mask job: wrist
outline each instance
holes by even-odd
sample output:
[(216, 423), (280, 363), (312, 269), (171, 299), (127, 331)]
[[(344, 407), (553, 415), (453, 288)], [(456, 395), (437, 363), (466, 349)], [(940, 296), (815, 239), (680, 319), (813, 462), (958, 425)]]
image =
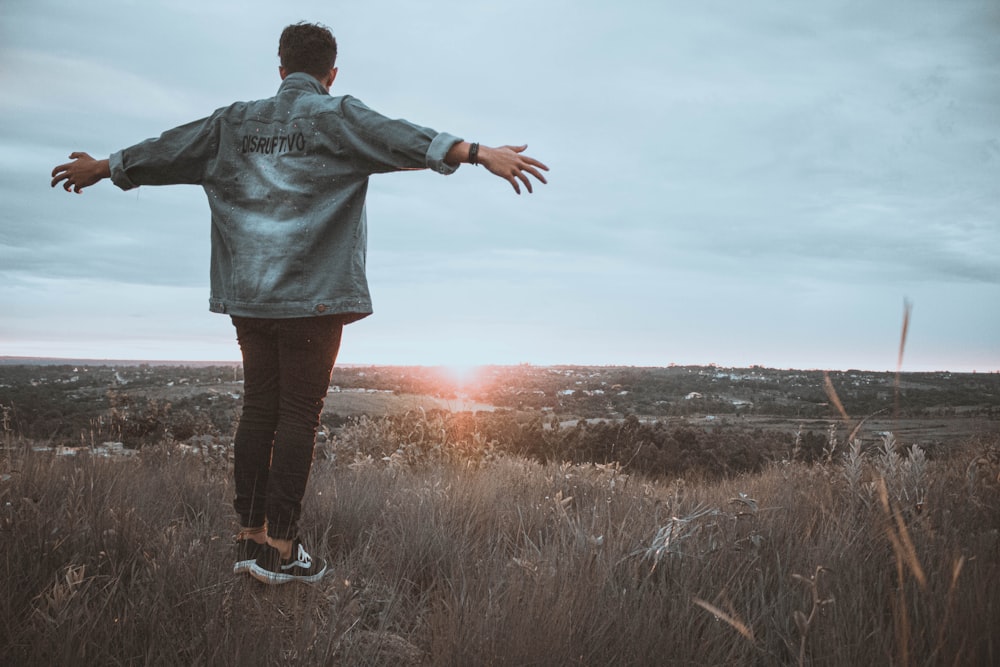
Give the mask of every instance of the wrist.
[(456, 167), (463, 163), (468, 162), (468, 155), (471, 148), (470, 142), (460, 141), (455, 143), (450, 147), (445, 156), (444, 162), (452, 167)]

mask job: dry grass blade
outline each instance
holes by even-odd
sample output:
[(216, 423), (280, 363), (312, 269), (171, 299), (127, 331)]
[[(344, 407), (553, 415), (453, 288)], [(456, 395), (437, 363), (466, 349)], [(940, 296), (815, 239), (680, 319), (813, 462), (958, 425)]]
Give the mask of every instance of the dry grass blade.
[(900, 542), (905, 551), (906, 557), (906, 562), (910, 569), (912, 574), (922, 589), (926, 589), (926, 577), (916, 554), (915, 548), (911, 538), (910, 533), (905, 523), (901, 513), (896, 512), (895, 516)]
[(966, 560), (965, 556), (961, 556), (954, 562), (952, 573), (952, 580), (948, 591), (949, 598), (953, 596), (956, 588), (958, 580)]
[[(933, 654), (938, 655), (941, 651), (946, 639), (946, 634), (954, 607), (956, 588), (957, 590), (958, 580), (966, 560), (965, 556), (961, 556), (953, 562), (951, 582), (947, 593), (944, 619), (939, 626), (936, 645)], [(956, 656), (956, 664), (958, 664), (957, 660), (958, 656)]]
[(865, 423), (870, 419), (884, 412), (886, 410), (879, 410), (859, 420), (848, 436), (846, 441), (849, 443), (857, 437)]
[(894, 385), (894, 419), (897, 419), (899, 414), (899, 401), (902, 366), (910, 319), (912, 309), (912, 305), (908, 300), (904, 300), (904, 311), (902, 328), (898, 354), (897, 367)]
[(693, 598), (692, 601), (696, 604), (728, 624), (748, 640), (754, 644), (755, 638), (751, 628), (738, 619), (720, 609), (708, 602), (699, 598)]
[[(837, 410), (843, 421), (849, 424), (851, 420), (838, 395), (830, 377), (828, 372), (824, 371), (824, 389), (830, 401)], [(853, 428), (847, 438), (847, 442), (851, 441), (856, 437), (867, 420), (883, 412), (883, 410), (879, 410), (859, 420)], [(898, 385), (898, 373), (897, 375), (897, 387)]]
[(812, 605), (808, 616), (798, 609), (793, 612), (793, 619), (800, 634), (800, 646), (798, 664), (805, 665), (807, 642), (809, 632), (821, 608), (834, 602), (833, 596), (824, 598), (820, 595), (819, 586), (819, 580), (820, 574), (828, 569), (822, 566), (817, 566), (813, 575), (809, 577), (796, 574), (791, 575), (793, 579), (802, 583), (809, 587), (812, 599)]
[(898, 664), (907, 665), (911, 664), (910, 658), (911, 624), (906, 602), (904, 572), (908, 568), (918, 583), (922, 590), (926, 590), (926, 578), (917, 557), (913, 543), (905, 523), (899, 511), (892, 507), (885, 479), (878, 478), (878, 492), (882, 507), (887, 519), (886, 534), (892, 545), (895, 558), (897, 576), (896, 597), (893, 610), (896, 627), (896, 639)]
[[(892, 522), (887, 525), (886, 533), (892, 545), (898, 563), (906, 565), (922, 589), (926, 589), (926, 577), (916, 553), (915, 547), (908, 529), (902, 515), (897, 509), (893, 508), (889, 499), (887, 486), (883, 477), (878, 480), (878, 490), (883, 509)], [(896, 524), (894, 531), (892, 523)]]
[(899, 376), (901, 370), (904, 354), (912, 308), (912, 303), (908, 300), (904, 300), (904, 313), (901, 336), (898, 354), (897, 369), (897, 374), (896, 379), (898, 388)]
[(842, 419), (846, 422), (851, 421), (833, 385), (828, 372), (824, 371), (824, 388), (827, 395), (832, 404), (835, 406)]

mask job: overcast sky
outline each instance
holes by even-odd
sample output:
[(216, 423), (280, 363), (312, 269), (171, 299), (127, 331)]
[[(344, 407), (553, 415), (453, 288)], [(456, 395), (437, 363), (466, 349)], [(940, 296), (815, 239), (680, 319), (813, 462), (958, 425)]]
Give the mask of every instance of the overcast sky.
[(76, 149), (101, 157), (236, 101), (268, 97), (278, 89), (276, 42), (283, 26), (301, 20), (324, 22), (338, 36), (340, 73), (331, 93), (350, 93), (381, 112), (492, 145), (520, 142), (551, 168), (549, 184), (519, 198), (504, 181), (467, 164), (450, 176), (419, 172), (373, 176), (368, 202), (369, 274), (376, 314), (346, 328), (342, 363), (423, 364), (762, 365), (781, 368), (896, 369), (905, 299), (913, 306), (903, 370), (995, 371), (1000, 369), (1000, 8), (996, 0), (760, 1), (583, 0), (294, 2), (103, 0), (97, 3), (3, 0), (0, 17), (0, 355), (197, 360), (239, 359), (229, 318), (208, 312), (209, 214), (203, 192), (195, 186), (145, 187), (125, 193), (106, 181), (79, 196), (49, 189), (50, 171)]

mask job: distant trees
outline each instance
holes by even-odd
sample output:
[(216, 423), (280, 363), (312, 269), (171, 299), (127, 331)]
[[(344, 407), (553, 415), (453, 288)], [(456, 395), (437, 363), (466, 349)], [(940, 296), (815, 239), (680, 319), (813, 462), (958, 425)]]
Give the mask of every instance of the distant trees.
[(195, 368), (137, 366), (128, 368), (55, 366), (0, 366), (0, 404), (6, 408), (10, 430), (27, 439), (55, 444), (92, 445), (111, 440), (122, 442), (128, 447), (138, 447), (145, 443), (170, 438), (183, 441), (191, 436), (231, 432), (235, 423), (236, 400), (227, 394), (203, 392), (173, 401), (151, 398), (143, 393), (150, 388), (158, 389), (180, 382), (185, 384), (214, 383), (233, 378), (234, 369), (217, 367)]
[(381, 459), (405, 452), (408, 461), (439, 458), (449, 451), (474, 452), (487, 448), (491, 454), (508, 453), (543, 462), (617, 464), (625, 471), (653, 477), (696, 475), (705, 479), (759, 470), (769, 461), (788, 457), (793, 439), (787, 433), (732, 427), (696, 428), (684, 425), (669, 425), (663, 422), (643, 422), (633, 415), (618, 421), (579, 421), (571, 427), (562, 427), (556, 418), (546, 423), (540, 415), (529, 421), (519, 421), (513, 412), (454, 413), (443, 411), (431, 411), (384, 417), (374, 422), (364, 417), (344, 427), (336, 439), (359, 453)]

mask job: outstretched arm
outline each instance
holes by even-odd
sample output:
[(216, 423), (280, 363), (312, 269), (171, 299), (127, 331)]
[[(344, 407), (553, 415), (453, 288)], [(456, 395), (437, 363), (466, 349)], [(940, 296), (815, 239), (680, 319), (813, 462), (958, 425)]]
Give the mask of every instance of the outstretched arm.
[(99, 182), (105, 178), (110, 178), (109, 159), (97, 160), (84, 152), (73, 152), (69, 156), (72, 161), (55, 167), (52, 172), (51, 186), (54, 187), (64, 180), (63, 187), (67, 192), (73, 191), (80, 194), (83, 189)]
[(492, 173), (508, 181), (512, 186), (517, 194), (521, 193), (519, 182), (523, 183), (529, 193), (533, 192), (529, 173), (543, 184), (547, 182), (540, 170), (548, 172), (548, 167), (539, 161), (523, 154), (528, 145), (491, 147), (483, 145), (478, 147), (478, 156), (470, 156), (471, 143), (463, 141), (453, 145), (446, 155), (445, 162), (451, 165), (471, 162), (470, 157), (476, 157), (476, 161)]

